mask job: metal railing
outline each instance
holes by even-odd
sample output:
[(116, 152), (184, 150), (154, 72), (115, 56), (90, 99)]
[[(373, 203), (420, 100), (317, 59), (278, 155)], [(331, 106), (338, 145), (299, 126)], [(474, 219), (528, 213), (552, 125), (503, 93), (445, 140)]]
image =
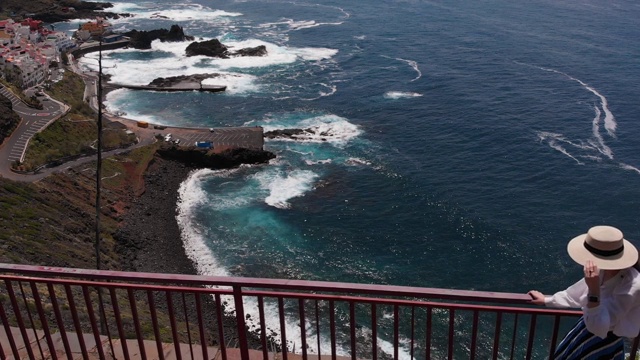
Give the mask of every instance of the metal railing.
[[(538, 359), (550, 356), (559, 340), (579, 318), (581, 312), (528, 306), (529, 296), (521, 294), (310, 281), (222, 277), (106, 271), (5, 264), (0, 264), (0, 357), (111, 359), (253, 359), (381, 359)], [(626, 347), (634, 355), (638, 349), (638, 337)]]

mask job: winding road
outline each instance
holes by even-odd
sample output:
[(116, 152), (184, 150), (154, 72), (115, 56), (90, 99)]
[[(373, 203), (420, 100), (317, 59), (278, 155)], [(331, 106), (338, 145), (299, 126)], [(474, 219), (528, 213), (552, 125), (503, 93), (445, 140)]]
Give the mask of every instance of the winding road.
[[(32, 137), (68, 112), (69, 106), (48, 97), (40, 97), (44, 106), (43, 110), (37, 110), (28, 106), (4, 86), (0, 85), (0, 93), (11, 100), (15, 112), (22, 118), (16, 130), (0, 145), (0, 176), (9, 179), (17, 181), (33, 182), (41, 179), (52, 173), (76, 166), (80, 164), (96, 160), (98, 155), (93, 155), (82, 157), (55, 167), (42, 168), (35, 173), (17, 173), (11, 170), (11, 165), (17, 161), (23, 161), (28, 144)], [(163, 126), (159, 129), (151, 124), (147, 128), (139, 127), (137, 121), (120, 117), (107, 113), (102, 113), (106, 121), (118, 122), (135, 133), (138, 139), (138, 143), (132, 147), (103, 152), (104, 158), (142, 146), (150, 144), (156, 141), (156, 135), (165, 136), (170, 133), (172, 141), (179, 140), (179, 146), (191, 146), (200, 141), (211, 141), (216, 148), (234, 148), (241, 147), (255, 149), (263, 149), (263, 129), (259, 127), (207, 128), (184, 128)], [(85, 84), (85, 98), (89, 98), (92, 108), (97, 109), (95, 77), (72, 66), (71, 69), (83, 77)], [(24, 92), (30, 96), (34, 89), (29, 89)]]

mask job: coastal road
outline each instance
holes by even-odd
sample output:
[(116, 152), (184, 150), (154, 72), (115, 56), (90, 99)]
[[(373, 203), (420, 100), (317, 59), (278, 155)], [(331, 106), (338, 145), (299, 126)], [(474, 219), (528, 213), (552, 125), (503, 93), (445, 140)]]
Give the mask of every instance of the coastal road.
[[(27, 145), (33, 136), (68, 111), (68, 107), (65, 105), (47, 97), (39, 97), (43, 105), (43, 110), (34, 109), (28, 106), (19, 98), (5, 87), (0, 84), (0, 93), (11, 100), (14, 111), (20, 116), (21, 120), (18, 126), (8, 139), (7, 137), (0, 146), (0, 176), (14, 180), (27, 180), (24, 175), (18, 174), (11, 171), (10, 168), (14, 162), (23, 160)], [(27, 90), (28, 94), (36, 90)], [(27, 181), (35, 180), (32, 178)]]
[[(0, 85), (0, 93), (10, 99), (13, 105), (13, 110), (22, 118), (16, 130), (0, 145), (0, 176), (12, 180), (33, 182), (45, 177), (54, 172), (95, 160), (97, 155), (86, 156), (56, 167), (40, 169), (37, 173), (23, 174), (16, 173), (11, 170), (11, 165), (17, 161), (23, 161), (27, 146), (32, 137), (68, 111), (68, 106), (45, 96), (40, 98), (44, 108), (40, 110), (33, 109), (24, 104), (18, 97), (7, 89)], [(194, 146), (196, 142), (209, 141), (213, 143), (215, 150), (223, 150), (229, 148), (245, 148), (262, 150), (264, 143), (262, 127), (204, 128), (188, 128), (163, 126), (159, 127), (151, 124), (146, 128), (138, 126), (138, 121), (125, 118), (103, 111), (105, 122), (111, 121), (120, 123), (135, 133), (138, 138), (139, 143), (126, 149), (120, 149), (102, 153), (104, 157), (131, 150), (133, 148), (150, 144), (157, 140), (156, 136), (165, 136), (170, 133), (173, 142), (179, 139), (178, 146)], [(73, 71), (79, 71), (85, 82), (85, 99), (89, 98), (89, 104), (97, 111), (96, 91), (97, 85), (92, 73), (84, 73), (80, 70), (72, 67)], [(28, 95), (32, 94), (35, 90), (31, 89), (26, 91)]]

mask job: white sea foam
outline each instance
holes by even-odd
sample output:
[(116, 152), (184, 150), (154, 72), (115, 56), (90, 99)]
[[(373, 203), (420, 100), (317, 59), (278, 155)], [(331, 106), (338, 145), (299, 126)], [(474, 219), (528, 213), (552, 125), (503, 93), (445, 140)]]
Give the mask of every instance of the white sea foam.
[(232, 73), (220, 72), (219, 76), (203, 80), (201, 84), (208, 85), (223, 85), (227, 86), (225, 93), (230, 94), (243, 94), (257, 92), (261, 90), (261, 85), (257, 84), (257, 77), (252, 75), (246, 74)]
[(601, 113), (600, 109), (595, 105), (594, 107), (596, 114), (592, 122), (592, 129), (593, 135), (597, 141), (597, 148), (602, 154), (606, 156), (610, 159), (613, 159), (613, 153), (611, 149), (605, 144), (603, 139), (599, 131), (599, 125), (600, 121)]
[(315, 161), (307, 159), (306, 161), (305, 159), (305, 163), (308, 165), (324, 164), (328, 164), (332, 163), (332, 159), (316, 160)]
[(290, 48), (290, 51), (299, 57), (304, 60), (311, 61), (318, 61), (326, 59), (330, 59), (338, 53), (338, 49), (324, 48), (312, 48), (308, 47), (306, 48)]
[(259, 27), (268, 29), (275, 28), (279, 28), (286, 27), (285, 31), (286, 30), (294, 31), (322, 26), (327, 25), (331, 25), (335, 26), (343, 24), (343, 22), (317, 22), (313, 20), (308, 20), (296, 21), (292, 19), (284, 19), (281, 21), (261, 24)]
[[(156, 3), (151, 2), (145, 3), (135, 3), (120, 2), (114, 3), (112, 8), (106, 10), (118, 13), (130, 13), (137, 18), (150, 19), (163, 19), (175, 21), (186, 21), (190, 20), (207, 21), (219, 19), (225, 17), (235, 17), (242, 16), (242, 13), (232, 12), (227, 12), (222, 10), (212, 9), (198, 4), (190, 3), (177, 3), (159, 8)], [(128, 18), (122, 18), (111, 21), (113, 22), (128, 21)]]
[(610, 136), (615, 137), (615, 132), (617, 127), (617, 123), (614, 116), (608, 107), (608, 102), (605, 96), (598, 92), (597, 90), (581, 80), (571, 76), (563, 72), (554, 69), (536, 66), (533, 66), (542, 70), (555, 73), (560, 74), (580, 84), (587, 90), (591, 92), (599, 98), (601, 102), (601, 107), (605, 114), (604, 122), (604, 126)]
[[(613, 160), (613, 152), (604, 144), (600, 135), (595, 129), (598, 125), (600, 117), (600, 111), (596, 108), (596, 115), (593, 121), (594, 133), (595, 141), (589, 141), (589, 144), (573, 142), (567, 139), (561, 134), (549, 132), (537, 132), (538, 139), (542, 142), (546, 142), (552, 149), (556, 150), (577, 162), (580, 166), (585, 164), (577, 158), (588, 160), (599, 163), (603, 161), (603, 157), (592, 154), (595, 152), (606, 156), (609, 160)], [(618, 165), (622, 169), (635, 172), (640, 174), (640, 169), (637, 168), (631, 165), (620, 162)], [(580, 151), (587, 151), (587, 154), (574, 155), (566, 148), (561, 144), (566, 144)]]
[(361, 131), (357, 125), (349, 123), (347, 119), (334, 115), (322, 115), (301, 120), (293, 124), (284, 125), (280, 124), (274, 124), (270, 121), (263, 125), (265, 131), (281, 130), (288, 128), (311, 129), (314, 133), (307, 133), (294, 136), (295, 141), (318, 142), (328, 142), (338, 146), (343, 146), (351, 140), (361, 134)]
[(371, 162), (360, 158), (349, 157), (345, 162), (347, 165), (358, 166), (366, 165), (367, 166), (371, 165)]
[[(578, 143), (569, 141), (563, 135), (547, 132), (539, 132), (538, 136), (541, 141), (546, 141), (550, 147), (560, 152), (573, 159), (580, 164), (583, 164), (559, 143), (564, 142), (582, 150), (595, 150), (599, 153), (605, 156), (610, 160), (614, 160), (614, 154), (612, 150), (606, 143), (600, 132), (602, 113), (604, 113), (604, 117), (603, 121), (605, 130), (609, 136), (616, 138), (617, 123), (613, 114), (608, 107), (608, 101), (606, 97), (600, 93), (593, 87), (583, 81), (565, 73), (554, 69), (516, 62), (518, 64), (533, 67), (541, 70), (558, 74), (578, 83), (585, 89), (594, 94), (600, 101), (600, 106), (594, 106), (594, 117), (592, 120), (592, 139), (587, 140), (587, 145), (582, 142)], [(599, 156), (591, 154), (576, 155), (581, 158), (599, 162), (602, 160)], [(620, 167), (626, 170), (634, 171), (638, 172), (636, 167), (623, 163), (619, 163)]]
[(546, 141), (549, 146), (553, 149), (558, 151), (567, 156), (575, 161), (580, 165), (585, 165), (582, 162), (572, 155), (561, 145), (558, 143), (565, 141), (564, 137), (560, 134), (547, 132), (539, 132), (538, 135), (540, 141)]
[(190, 260), (193, 262), (199, 274), (214, 276), (230, 276), (228, 272), (218, 261), (203, 239), (203, 235), (199, 229), (193, 223), (193, 210), (204, 203), (207, 198), (206, 194), (202, 189), (201, 185), (204, 178), (211, 176), (216, 172), (207, 169), (193, 171), (184, 182), (180, 186), (178, 192), (178, 201), (177, 205), (178, 213), (176, 218), (181, 231), (185, 251)]
[[(158, 40), (152, 42), (152, 50), (122, 49), (103, 52), (103, 72), (111, 76), (111, 82), (118, 84), (133, 85), (146, 85), (158, 77), (166, 77), (204, 73), (217, 73), (221, 75), (204, 81), (203, 84), (227, 85), (227, 94), (239, 94), (260, 91), (259, 78), (253, 75), (230, 71), (228, 69), (257, 68), (292, 63), (298, 61), (313, 61), (325, 59), (334, 55), (336, 51), (331, 49), (317, 48), (290, 48), (282, 47), (259, 40), (248, 40), (240, 42), (231, 42), (227, 44), (230, 48), (235, 49), (264, 45), (267, 49), (269, 55), (262, 57), (240, 57), (228, 59), (221, 59), (198, 56), (186, 57), (185, 51), (190, 42), (162, 42)], [(79, 60), (82, 67), (89, 70), (97, 71), (98, 53), (89, 53)], [(153, 53), (159, 55), (152, 59), (120, 61), (120, 57), (128, 53)], [(336, 88), (331, 85), (323, 85), (330, 90), (321, 92), (319, 96), (328, 96), (336, 92)]]
[[(265, 29), (271, 29), (275, 28), (281, 31), (294, 31), (322, 26), (335, 26), (342, 25), (345, 21), (325, 22), (318, 22), (314, 20), (296, 20), (288, 18), (284, 18), (277, 22), (263, 23), (258, 27)], [(311, 7), (322, 7), (341, 11), (343, 20), (350, 18), (350, 14), (342, 8), (334, 6), (319, 4), (292, 3), (291, 5)]]
[(134, 15), (139, 11), (145, 11), (146, 8), (136, 3), (122, 2), (112, 2), (112, 7), (106, 9), (106, 11), (117, 13), (129, 13)]
[(640, 174), (640, 169), (631, 165), (626, 164), (624, 163), (620, 163), (620, 167), (625, 170), (633, 171), (639, 174)]
[(384, 94), (384, 98), (391, 99), (395, 99), (408, 98), (419, 97), (423, 96), (422, 94), (414, 92), (407, 92), (393, 91), (389, 91)]
[(325, 92), (321, 91), (320, 93), (321, 97), (328, 96), (335, 94), (337, 90), (337, 86), (332, 84), (328, 84), (320, 83), (320, 84), (328, 89), (329, 90)]
[[(257, 83), (258, 78), (254, 75), (224, 71), (216, 67), (204, 68), (197, 66), (202, 60), (195, 57), (190, 58), (186, 57), (179, 61), (172, 57), (161, 58), (152, 60), (126, 61), (121, 62), (114, 58), (107, 55), (103, 60), (103, 71), (111, 76), (111, 83), (130, 85), (146, 85), (158, 77), (167, 77), (181, 75), (190, 75), (200, 73), (219, 74), (208, 79), (203, 80), (202, 84), (213, 85), (226, 85), (228, 94), (238, 94), (259, 91), (260, 87)], [(186, 49), (186, 43), (162, 43), (158, 41), (153, 41), (154, 50), (165, 52), (176, 52), (176, 49)], [(92, 54), (87, 54), (86, 59), (81, 60), (83, 67), (93, 70), (97, 69), (94, 61), (90, 61)], [(128, 49), (126, 50), (119, 50), (116, 52), (123, 52), (140, 51)]]
[(106, 109), (109, 113), (115, 114), (123, 112), (126, 108), (126, 117), (135, 120), (161, 124), (163, 123), (162, 119), (158, 119), (155, 115), (147, 113), (140, 113), (130, 108), (128, 100), (133, 91), (128, 89), (118, 89), (112, 91), (107, 94), (106, 99), (103, 104), (105, 105)]
[(324, 87), (328, 90), (326, 91), (318, 91), (319, 96), (311, 98), (304, 98), (300, 100), (310, 101), (319, 99), (323, 97), (330, 96), (336, 93), (337, 91), (337, 85), (333, 84), (318, 83), (320, 84), (317, 84)]
[(420, 70), (417, 62), (413, 60), (409, 60), (401, 58), (394, 58), (384, 55), (380, 55), (385, 58), (392, 59), (404, 62), (411, 66), (415, 72), (416, 70), (417, 75), (413, 80), (412, 78), (411, 82), (415, 81), (421, 78), (422, 77), (422, 73)]
[[(395, 351), (394, 344), (379, 337), (377, 337), (377, 344), (380, 349), (387, 354), (392, 355)], [(410, 353), (403, 344), (399, 344), (398, 358), (404, 360), (412, 360)]]
[(289, 200), (302, 196), (313, 188), (314, 181), (318, 178), (318, 175), (311, 171), (307, 170), (295, 170), (287, 172), (262, 172), (255, 175), (257, 180), (260, 182), (262, 188), (267, 189), (269, 193), (264, 202), (271, 206), (282, 209), (290, 208)]
[[(193, 171), (180, 186), (178, 191), (179, 197), (177, 206), (178, 212), (176, 219), (180, 228), (185, 252), (194, 265), (199, 274), (211, 276), (230, 276), (231, 274), (222, 266), (205, 240), (205, 235), (194, 221), (193, 211), (198, 207), (212, 205), (202, 187), (203, 181), (212, 176), (224, 176), (234, 171), (216, 171), (206, 169)], [(254, 329), (259, 329), (258, 319), (260, 318), (258, 303), (255, 298), (244, 298), (243, 307), (244, 313), (251, 316), (246, 320), (249, 328)], [(275, 303), (265, 303), (265, 324), (268, 332), (280, 333), (278, 309)], [(285, 320), (285, 330), (289, 340), (288, 345), (289, 349), (300, 349), (302, 345), (300, 327), (298, 323)], [(226, 309), (229, 315), (235, 313), (235, 307), (232, 298), (228, 296), (223, 296), (222, 301), (226, 303)], [(331, 348), (325, 339), (321, 344), (321, 349), (325, 354)], [(307, 338), (310, 344), (317, 344), (315, 334), (308, 333)], [(312, 329), (311, 324), (307, 323), (306, 329)], [(340, 355), (346, 355), (345, 351), (339, 350)], [(309, 350), (314, 353), (315, 348)], [(220, 286), (216, 288), (229, 288)], [(217, 198), (215, 204), (219, 203)]]

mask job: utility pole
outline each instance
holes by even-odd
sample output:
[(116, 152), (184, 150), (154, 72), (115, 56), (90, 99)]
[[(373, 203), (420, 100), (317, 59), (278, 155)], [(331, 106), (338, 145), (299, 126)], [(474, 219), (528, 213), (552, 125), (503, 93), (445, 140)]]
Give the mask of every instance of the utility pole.
[[(102, 43), (104, 33), (102, 32), (99, 39), (98, 79), (97, 86), (97, 98), (98, 110), (97, 125), (98, 131), (96, 177), (96, 227), (95, 242), (96, 264), (96, 271), (101, 269), (100, 253), (101, 251), (101, 228), (100, 224), (101, 202), (101, 190), (102, 156), (102, 143), (103, 139), (102, 128)], [(97, 291), (98, 295), (100, 312), (99, 319), (102, 333), (108, 333), (106, 322), (106, 316), (103, 303), (102, 288), (98, 286)], [(113, 352), (113, 345), (109, 336), (111, 348)]]
[(101, 181), (102, 159), (102, 142), (103, 138), (102, 133), (102, 46), (103, 34), (100, 34), (99, 43), (98, 75), (97, 92), (98, 113), (97, 122), (98, 133), (97, 146), (97, 156), (96, 179), (96, 227), (95, 242), (96, 264), (96, 269), (100, 271), (101, 267), (100, 255), (101, 241), (100, 212), (101, 212)]

